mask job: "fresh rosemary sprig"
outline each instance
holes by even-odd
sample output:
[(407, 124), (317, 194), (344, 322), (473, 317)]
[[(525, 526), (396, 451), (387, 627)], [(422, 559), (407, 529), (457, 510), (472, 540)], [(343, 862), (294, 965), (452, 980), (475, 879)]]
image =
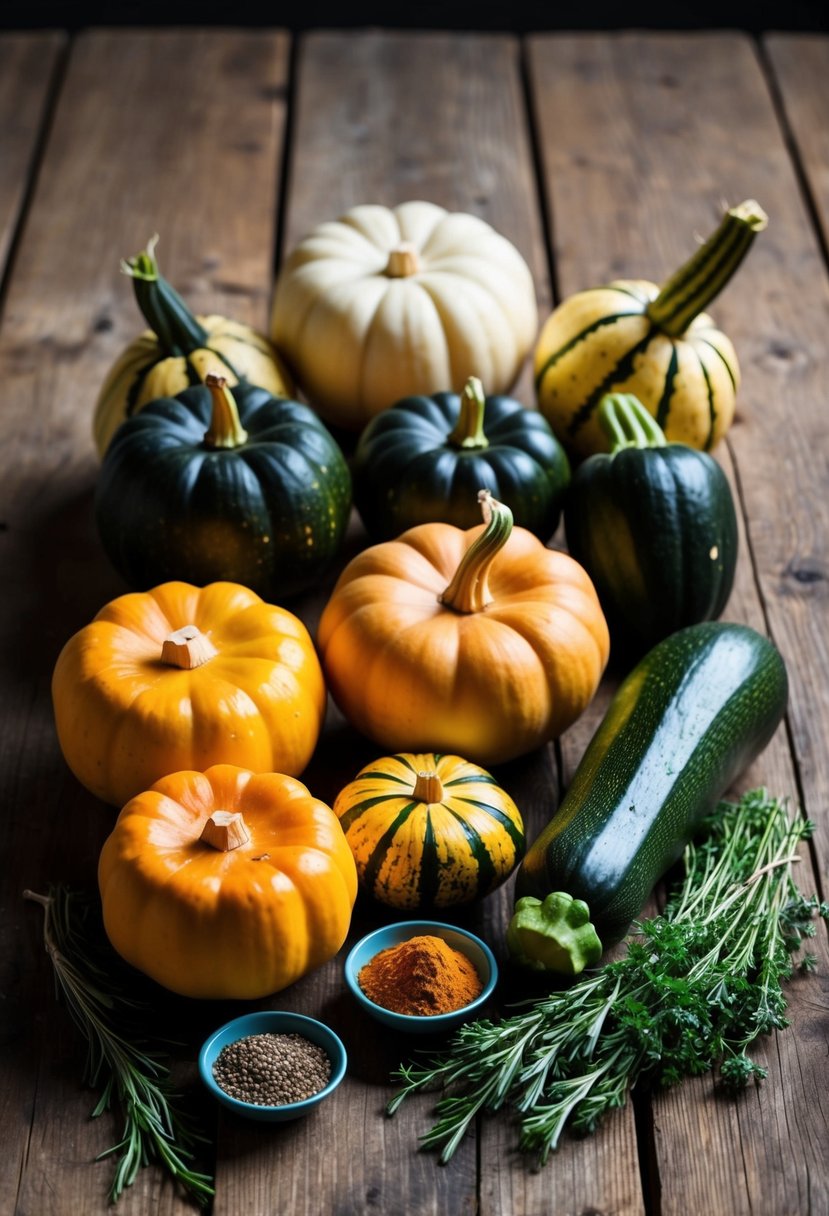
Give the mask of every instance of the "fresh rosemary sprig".
[(116, 1103), (124, 1118), (123, 1138), (99, 1157), (116, 1155), (117, 1166), (110, 1191), (110, 1202), (116, 1202), (125, 1188), (134, 1182), (141, 1166), (158, 1160), (196, 1202), (205, 1206), (214, 1192), (211, 1178), (190, 1168), (195, 1146), (205, 1138), (194, 1130), (188, 1117), (176, 1108), (169, 1080), (169, 1070), (158, 1052), (138, 1046), (146, 1039), (146, 1022), (152, 1011), (141, 1001), (130, 996), (113, 978), (113, 968), (104, 969), (99, 960), (100, 950), (93, 922), (94, 902), (87, 893), (56, 884), (46, 896), (24, 890), (24, 898), (39, 903), (44, 909), (43, 941), (53, 966), (57, 990), (63, 997), (72, 1018), (87, 1043), (85, 1081), (102, 1091), (92, 1114), (95, 1118)]
[[(433, 1127), (422, 1138), (423, 1147), (439, 1149), (441, 1163), (450, 1159), (479, 1112), (511, 1107), (520, 1117), (520, 1146), (544, 1163), (568, 1124), (577, 1132), (592, 1132), (606, 1112), (625, 1104), (629, 1090), (641, 1075), (667, 1086), (718, 1067), (721, 1085), (735, 1091), (766, 1072), (746, 1052), (756, 1036), (787, 1025), (782, 981), (792, 974), (792, 953), (815, 933), (814, 914), (829, 918), (829, 906), (803, 896), (790, 875), (797, 845), (811, 835), (812, 824), (798, 817), (790, 818), (787, 805), (756, 789), (735, 805), (722, 803), (703, 826), (701, 840), (684, 851), (685, 878), (663, 915), (636, 924), (624, 958), (599, 968), (568, 989), (525, 1004), (520, 1011), (499, 1022), (483, 1019), (462, 1026), (445, 1055), (426, 1064), (401, 1066), (395, 1076), (403, 1085), (386, 1108), (391, 1115), (408, 1095), (423, 1089), (443, 1088)], [(806, 953), (799, 967), (812, 971), (815, 957)]]

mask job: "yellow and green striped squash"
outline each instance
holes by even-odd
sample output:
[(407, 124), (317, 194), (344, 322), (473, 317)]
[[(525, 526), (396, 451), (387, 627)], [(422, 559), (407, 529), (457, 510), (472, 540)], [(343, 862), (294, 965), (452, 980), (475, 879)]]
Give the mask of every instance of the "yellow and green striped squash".
[(409, 912), (432, 908), (448, 908), (487, 895), (508, 877), (524, 853), (525, 841), (522, 817), (514, 802), (487, 771), (455, 755), (400, 753), (368, 764), (335, 800), (334, 808), (353, 854), (362, 888), (381, 903)]
[(608, 440), (598, 421), (598, 404), (608, 392), (634, 393), (654, 417), (670, 441), (709, 451), (726, 432), (733, 419), (740, 372), (733, 344), (703, 309), (727, 283), (747, 252), (757, 232), (766, 227), (767, 216), (753, 200), (728, 210), (715, 234), (661, 287), (645, 280), (622, 280), (574, 294), (557, 307), (543, 326), (535, 352), (536, 392), (540, 409), (565, 447), (578, 457), (608, 450)]
[(248, 326), (219, 315), (194, 316), (178, 294), (159, 272), (154, 250), (157, 238), (152, 239), (144, 252), (122, 263), (122, 270), (133, 279), (137, 302), (150, 328), (129, 344), (110, 369), (98, 397), (93, 418), (93, 436), (99, 456), (103, 455), (117, 427), (153, 399), (175, 396), (189, 387), (201, 385), (208, 373), (220, 374), (231, 388), (242, 382), (260, 387), (277, 397), (291, 397), (293, 390), (291, 379), (273, 344), (264, 336)]

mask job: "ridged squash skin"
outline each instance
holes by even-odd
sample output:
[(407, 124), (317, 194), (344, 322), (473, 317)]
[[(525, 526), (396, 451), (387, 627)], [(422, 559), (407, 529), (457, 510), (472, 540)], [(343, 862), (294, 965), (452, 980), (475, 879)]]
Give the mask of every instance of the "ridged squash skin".
[(515, 802), (487, 771), (455, 755), (401, 753), (371, 762), (338, 794), (333, 807), (353, 853), (361, 886), (379, 902), (408, 912), (461, 905), (488, 894), (507, 878), (524, 852), (523, 822)]
[(784, 715), (787, 701), (787, 678), (784, 662), (774, 645), (751, 628), (739, 624), (705, 622), (674, 633), (651, 650), (621, 685), (576, 770), (570, 788), (551, 820), (529, 849), (517, 875), (516, 896), (542, 897), (559, 890), (587, 903), (591, 918), (605, 947), (622, 937), (642, 908), (659, 878), (679, 857), (707, 813), (766, 746)]
[(202, 585), (217, 580), (240, 582), (265, 597), (283, 599), (296, 595), (315, 583), (339, 551), (351, 509), (351, 482), (348, 467), (338, 445), (315, 413), (299, 402), (274, 397), (265, 390), (241, 384), (230, 390), (245, 435), (230, 446), (209, 447), (206, 439), (215, 408), (210, 387), (189, 388), (174, 398), (155, 400), (118, 429), (104, 457), (96, 488), (95, 503), (97, 528), (108, 557), (130, 585), (141, 589), (176, 577)]
[[(297, 780), (279, 773), (256, 774), (230, 765), (215, 765), (205, 772), (183, 771), (166, 776), (126, 804), (102, 850), (98, 871), (105, 929), (114, 948), (131, 964), (174, 992), (193, 998), (254, 1000), (281, 990), (333, 956), (345, 940), (357, 891), (355, 864), (335, 815)], [(206, 822), (218, 811), (241, 816), (249, 839), (225, 852), (201, 839)]]
[[(220, 582), (201, 588), (173, 581), (143, 593), (129, 593), (110, 602), (64, 645), (53, 673), (52, 692), (58, 739), (66, 761), (79, 781), (96, 797), (119, 807), (168, 773), (191, 767), (206, 768), (217, 763), (229, 763), (256, 771), (277, 771), (297, 776), (305, 768), (316, 745), (325, 715), (326, 691), (320, 664), (305, 625), (289, 611), (266, 603), (246, 587)], [(196, 627), (197, 640), (216, 653), (191, 669), (164, 659), (166, 638), (190, 626)]]
[(734, 504), (726, 476), (713, 458), (681, 443), (652, 448), (626, 448), (611, 455), (595, 454), (578, 467), (568, 493), (564, 515), (568, 551), (590, 573), (608, 620), (612, 637), (635, 641), (641, 652), (680, 628), (721, 616), (732, 589), (738, 552), (738, 531)]
[(480, 444), (470, 435), (467, 446), (452, 439), (466, 402), (458, 394), (442, 392), (427, 396), (408, 396), (371, 420), (360, 437), (352, 467), (355, 503), (368, 534), (375, 540), (389, 540), (417, 524), (438, 521), (469, 529), (480, 520), (475, 494), (483, 488), (511, 507), (515, 522), (546, 542), (556, 529), (570, 474), (568, 458), (542, 415), (503, 395), (481, 396)]
[(450, 212), (428, 201), (410, 201), (393, 208), (370, 204), (354, 207), (338, 219), (318, 225), (290, 253), (277, 279), (270, 333), (310, 402), (335, 426), (358, 431), (373, 416), (409, 394), (429, 394), (449, 388), (459, 392), (470, 375), (479, 376), (493, 394), (506, 391), (514, 381), (537, 333), (536, 295), (529, 267), (514, 246), (478, 216)]

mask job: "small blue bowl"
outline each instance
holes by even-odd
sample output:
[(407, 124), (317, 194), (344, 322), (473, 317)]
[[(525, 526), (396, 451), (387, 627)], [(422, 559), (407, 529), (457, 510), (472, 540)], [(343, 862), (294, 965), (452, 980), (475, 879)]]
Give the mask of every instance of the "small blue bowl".
[[(347, 1063), (346, 1051), (339, 1037), (326, 1025), (309, 1017), (289, 1012), (273, 1011), (262, 1011), (241, 1016), (227, 1023), (212, 1033), (204, 1043), (199, 1054), (198, 1064), (202, 1081), (215, 1098), (237, 1114), (249, 1119), (270, 1122), (279, 1122), (297, 1119), (309, 1113), (334, 1091), (345, 1075)], [(280, 1105), (260, 1105), (236, 1099), (222, 1089), (213, 1077), (213, 1067), (221, 1050), (230, 1043), (249, 1036), (264, 1033), (296, 1033), (321, 1047), (331, 1060), (331, 1076), (327, 1085), (317, 1093), (301, 1101)]]
[[(433, 921), (407, 921), (392, 924), (376, 930), (362, 938), (351, 950), (344, 964), (346, 982), (355, 998), (367, 1013), (381, 1023), (397, 1031), (419, 1034), (438, 1034), (451, 1029), (468, 1019), (489, 999), (497, 983), (498, 971), (496, 960), (490, 949), (480, 938), (465, 930), (449, 924)], [(362, 990), (358, 981), (359, 971), (379, 952), (421, 935), (439, 936), (453, 948), (463, 953), (475, 966), (483, 986), (481, 994), (473, 1001), (457, 1010), (433, 1016), (405, 1015), (389, 1010), (370, 1000)]]

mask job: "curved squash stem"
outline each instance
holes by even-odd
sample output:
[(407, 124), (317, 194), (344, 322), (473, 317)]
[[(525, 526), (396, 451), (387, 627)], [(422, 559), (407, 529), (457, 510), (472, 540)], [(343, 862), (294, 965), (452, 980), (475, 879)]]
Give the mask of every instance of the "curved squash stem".
[(204, 446), (211, 449), (233, 449), (242, 445), (248, 440), (248, 434), (242, 426), (236, 403), (224, 377), (209, 373), (205, 379), (205, 384), (211, 392), (212, 402), (212, 413), (210, 426), (203, 439)]
[(461, 561), (449, 585), (438, 598), (444, 606), (459, 613), (470, 614), (484, 610), (493, 600), (488, 587), (488, 573), (494, 559), (507, 542), (513, 528), (513, 516), (509, 507), (493, 498), (488, 490), (482, 490), (477, 494), (484, 518), (485, 529), (472, 544)]
[(467, 450), (474, 449), (483, 449), (489, 446), (489, 442), (484, 432), (483, 426), (485, 410), (485, 397), (481, 381), (477, 377), (469, 376), (460, 397), (460, 409), (457, 424), (448, 437), (448, 442), (454, 447)]
[(599, 421), (611, 444), (610, 455), (626, 448), (636, 448), (640, 449), (666, 446), (667, 442), (663, 431), (656, 421), (635, 395), (631, 394), (614, 393), (608, 394), (601, 399), (598, 409)]
[(647, 307), (646, 314), (653, 324), (670, 336), (682, 335), (694, 319), (725, 286), (739, 266), (753, 242), (755, 235), (767, 226), (768, 216), (754, 200), (748, 200), (727, 211), (718, 229), (663, 286), (658, 295)]
[(121, 272), (132, 278), (137, 303), (148, 325), (155, 335), (163, 351), (169, 356), (185, 356), (205, 346), (208, 339), (208, 333), (193, 315), (182, 298), (160, 273), (154, 250), (158, 239), (157, 233), (148, 241), (147, 248), (133, 258), (121, 260)]

